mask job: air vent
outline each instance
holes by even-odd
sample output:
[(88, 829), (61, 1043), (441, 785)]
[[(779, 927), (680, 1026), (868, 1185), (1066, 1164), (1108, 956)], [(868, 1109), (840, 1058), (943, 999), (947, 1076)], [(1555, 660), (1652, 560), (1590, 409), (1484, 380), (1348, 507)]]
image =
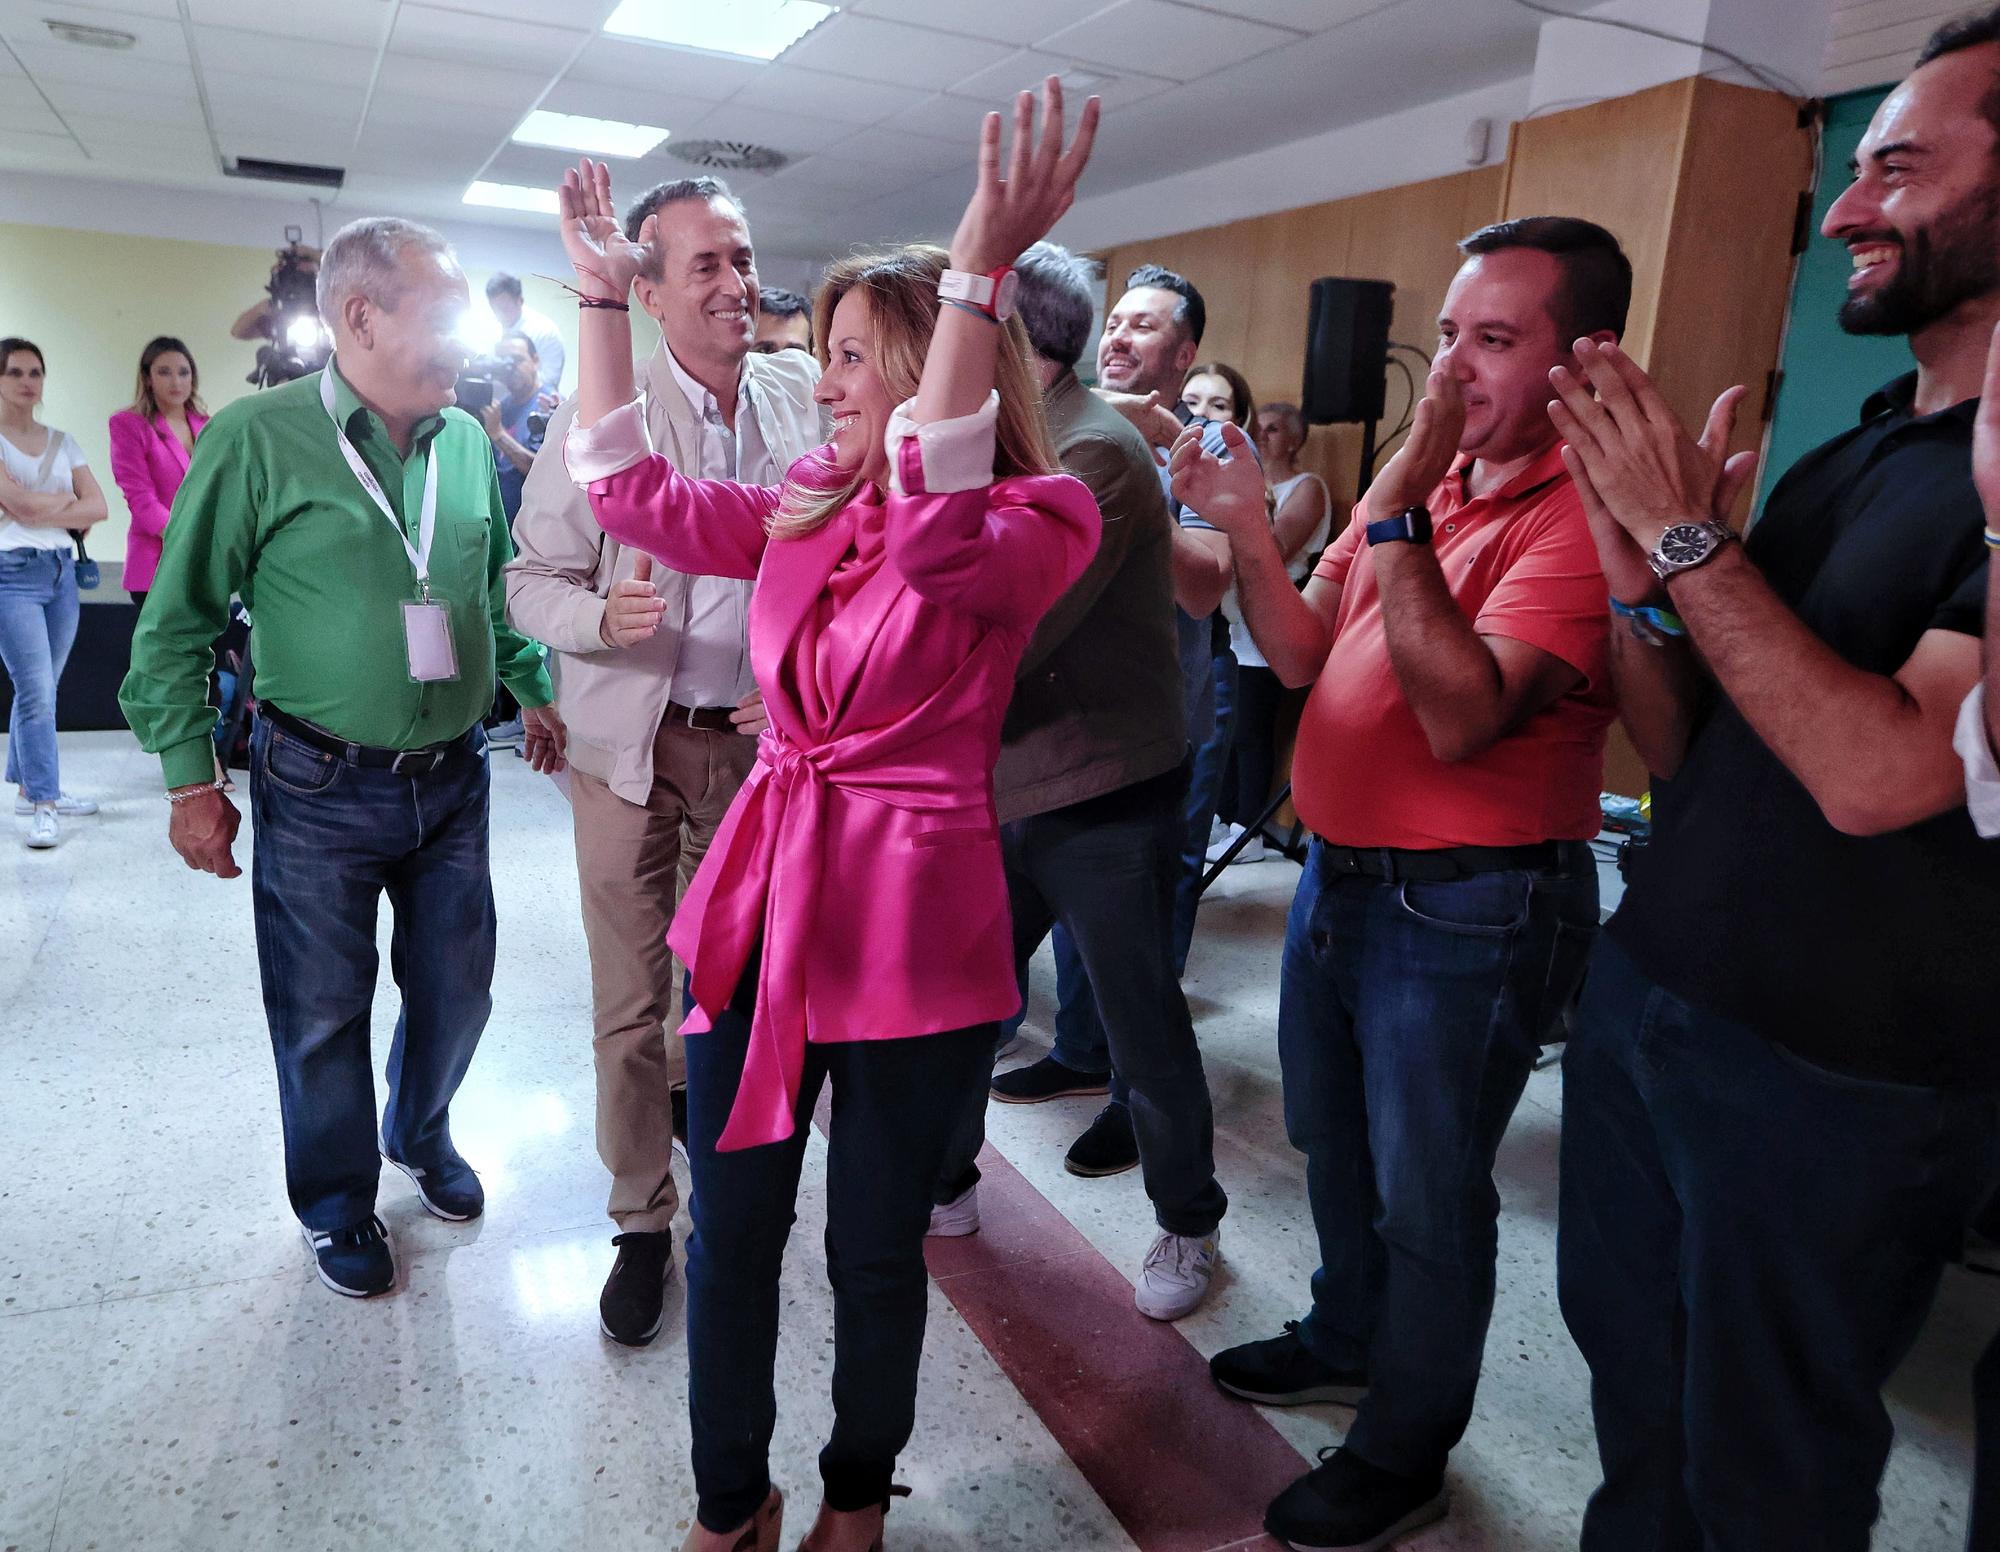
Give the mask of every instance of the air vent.
[(666, 149), (669, 155), (687, 164), (722, 171), (773, 172), (786, 166), (793, 159), (784, 153), (754, 143), (723, 140), (670, 141)]
[(250, 157), (236, 157), (224, 167), (225, 175), (252, 180), (296, 184), (312, 187), (339, 189), (344, 185), (345, 172), (343, 168), (268, 160)]
[(134, 34), (120, 30), (64, 20), (45, 18), (44, 25), (55, 38), (67, 43), (110, 50), (123, 50), (132, 48), (137, 40)]

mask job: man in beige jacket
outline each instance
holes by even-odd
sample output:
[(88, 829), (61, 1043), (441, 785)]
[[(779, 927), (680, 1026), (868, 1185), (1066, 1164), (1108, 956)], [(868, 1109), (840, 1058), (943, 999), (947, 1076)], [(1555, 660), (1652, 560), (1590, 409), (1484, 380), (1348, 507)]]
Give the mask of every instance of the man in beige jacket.
[[(677, 574), (605, 535), (557, 456), (539, 458), (526, 483), (508, 573), (509, 623), (555, 649), (558, 702), (565, 727), (584, 926), (591, 957), (599, 1155), (614, 1177), (609, 1204), (618, 1255), (599, 1302), (602, 1329), (623, 1344), (645, 1346), (661, 1328), (664, 1284), (673, 1276), (671, 1223), (679, 1203), (671, 1172), (672, 1141), (684, 1111), (679, 972), (663, 940), (673, 911), (754, 759), (754, 732), (762, 723), (745, 637), (750, 582)], [(706, 176), (658, 186), (636, 201), (625, 218), (630, 235), (657, 214), (654, 268), (634, 285), (639, 305), (659, 323), (663, 339), (645, 367), (640, 389), (652, 444), (688, 475), (770, 485), (822, 438), (815, 361), (803, 353), (753, 354), (759, 286), (745, 213), (724, 184)], [(553, 417), (544, 445), (559, 451), (575, 408), (567, 403)]]

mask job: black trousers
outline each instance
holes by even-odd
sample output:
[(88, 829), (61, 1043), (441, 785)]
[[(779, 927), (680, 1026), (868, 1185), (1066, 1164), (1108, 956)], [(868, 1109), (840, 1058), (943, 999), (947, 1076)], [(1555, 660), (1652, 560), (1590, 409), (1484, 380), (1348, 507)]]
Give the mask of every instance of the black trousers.
[(927, 1036), (808, 1046), (793, 1135), (782, 1142), (726, 1152), (715, 1149), (740, 1084), (754, 1006), (755, 958), (733, 1004), (711, 1031), (686, 1037), (693, 1231), (687, 1255), (689, 1388), (698, 1519), (713, 1532), (731, 1531), (754, 1513), (769, 1492), (768, 1456), (776, 1415), (774, 1376), (780, 1305), (780, 1276), (812, 1114), (823, 1082), (832, 1081), (825, 1253), (834, 1299), (834, 1431), (819, 1460), (828, 1505), (846, 1512), (887, 1501), (896, 1458), (911, 1434), (929, 1292), (923, 1249), (934, 1179), (965, 1095), (981, 1093), (989, 1078), (996, 1025)]

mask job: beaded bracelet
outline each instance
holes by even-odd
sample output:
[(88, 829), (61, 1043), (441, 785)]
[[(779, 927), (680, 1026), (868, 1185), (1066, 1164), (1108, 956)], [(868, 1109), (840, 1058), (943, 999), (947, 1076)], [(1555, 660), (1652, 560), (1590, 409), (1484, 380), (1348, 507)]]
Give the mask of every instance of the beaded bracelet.
[(218, 780), (209, 783), (178, 790), (165, 792), (163, 795), (170, 804), (177, 805), (210, 792), (221, 792), (226, 790), (222, 781)]

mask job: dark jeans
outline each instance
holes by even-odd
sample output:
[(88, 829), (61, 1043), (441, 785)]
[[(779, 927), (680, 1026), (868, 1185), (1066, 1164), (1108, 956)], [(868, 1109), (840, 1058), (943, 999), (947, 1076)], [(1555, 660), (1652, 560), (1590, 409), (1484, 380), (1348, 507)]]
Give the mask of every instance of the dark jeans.
[(1210, 738), (1196, 750), (1184, 808), (1184, 829), (1181, 841), (1181, 864), (1176, 886), (1172, 924), (1173, 969), (1177, 976), (1185, 972), (1201, 896), (1201, 881), (1207, 869), (1206, 853), (1230, 754), (1237, 673), (1236, 657), (1225, 647), (1212, 658), (1216, 725)]
[(793, 1136), (781, 1142), (727, 1152), (715, 1149), (740, 1083), (754, 1006), (757, 963), (753, 957), (732, 1005), (710, 1031), (686, 1037), (692, 1233), (687, 1249), (689, 1392), (698, 1519), (708, 1530), (727, 1533), (752, 1515), (769, 1493), (769, 1447), (777, 1415), (774, 1376), (780, 1309), (780, 1277), (814, 1105), (823, 1082), (832, 1081), (832, 1115), (828, 1141), (826, 1257), (834, 1301), (833, 1432), (819, 1459), (827, 1504), (849, 1512), (887, 1501), (896, 1458), (911, 1434), (929, 1292), (923, 1250), (933, 1180), (963, 1094), (985, 1091), (995, 1026), (924, 1036), (807, 1046)]
[(1257, 819), (1273, 796), (1279, 719), (1288, 701), (1296, 697), (1269, 667), (1238, 663), (1232, 705), (1232, 731), (1227, 769), (1217, 804), (1217, 813), (1229, 822), (1246, 828)]
[(1947, 1261), (1994, 1181), (1997, 1099), (1846, 1078), (1814, 1067), (1737, 1024), (1702, 1013), (1654, 984), (1608, 939), (1601, 947), (1565, 1052), (1558, 1265), (1563, 1315), (1592, 1372), (1592, 1400), (1604, 1480), (1586, 1510), (1581, 1543), (1586, 1552), (1771, 1552), (1774, 1547), (1864, 1552), (1893, 1431), (1880, 1391), (1920, 1331)]
[(352, 766), (291, 738), (260, 718), (253, 736), (250, 787), (255, 826), (252, 891), (262, 987), (277, 1068), (289, 1198), (301, 1223), (319, 1232), (363, 1221), (374, 1211), (379, 1167), (369, 1019), (379, 969), (375, 932), (378, 900), (386, 892), (394, 915), (390, 968), (404, 997), (388, 1059), (389, 1100), (381, 1119), (380, 1142), (399, 1160), (428, 1168), (452, 1155), (448, 1109), (490, 1014), (496, 924), (488, 852), (489, 777), (484, 738), (475, 728), (432, 774), (414, 776)]
[[(1212, 1105), (1188, 1007), (1168, 957), (1168, 933), (1177, 874), (1184, 772), (1177, 770), (1066, 808), (1000, 827), (1010, 897), (1016, 965), (1024, 968), (1055, 923), (1062, 922), (1089, 978), (1109, 1042), (1109, 1059), (1132, 1117), (1147, 1192), (1161, 1228), (1181, 1235), (1204, 1236), (1219, 1224), (1228, 1201), (1214, 1174)], [(983, 1141), (987, 1093), (984, 1085), (967, 1103), (937, 1182), (935, 1200), (948, 1202), (979, 1178), (975, 1159)]]
[(1493, 1299), (1499, 1203), (1492, 1177), (1494, 1156), (1536, 1058), (1579, 978), (1597, 924), (1597, 873), (1587, 844), (1566, 843), (1555, 869), (1494, 871), (1448, 882), (1388, 882), (1334, 873), (1315, 840), (1290, 914), (1282, 964), (1278, 1033), (1287, 1135), (1306, 1158), (1307, 1185), (1321, 1260), (1300, 1337), (1315, 1356), (1341, 1370), (1366, 1372), (1371, 1386), (1345, 1442), (1372, 1465), (1415, 1478), (1437, 1474), (1470, 1419)]

